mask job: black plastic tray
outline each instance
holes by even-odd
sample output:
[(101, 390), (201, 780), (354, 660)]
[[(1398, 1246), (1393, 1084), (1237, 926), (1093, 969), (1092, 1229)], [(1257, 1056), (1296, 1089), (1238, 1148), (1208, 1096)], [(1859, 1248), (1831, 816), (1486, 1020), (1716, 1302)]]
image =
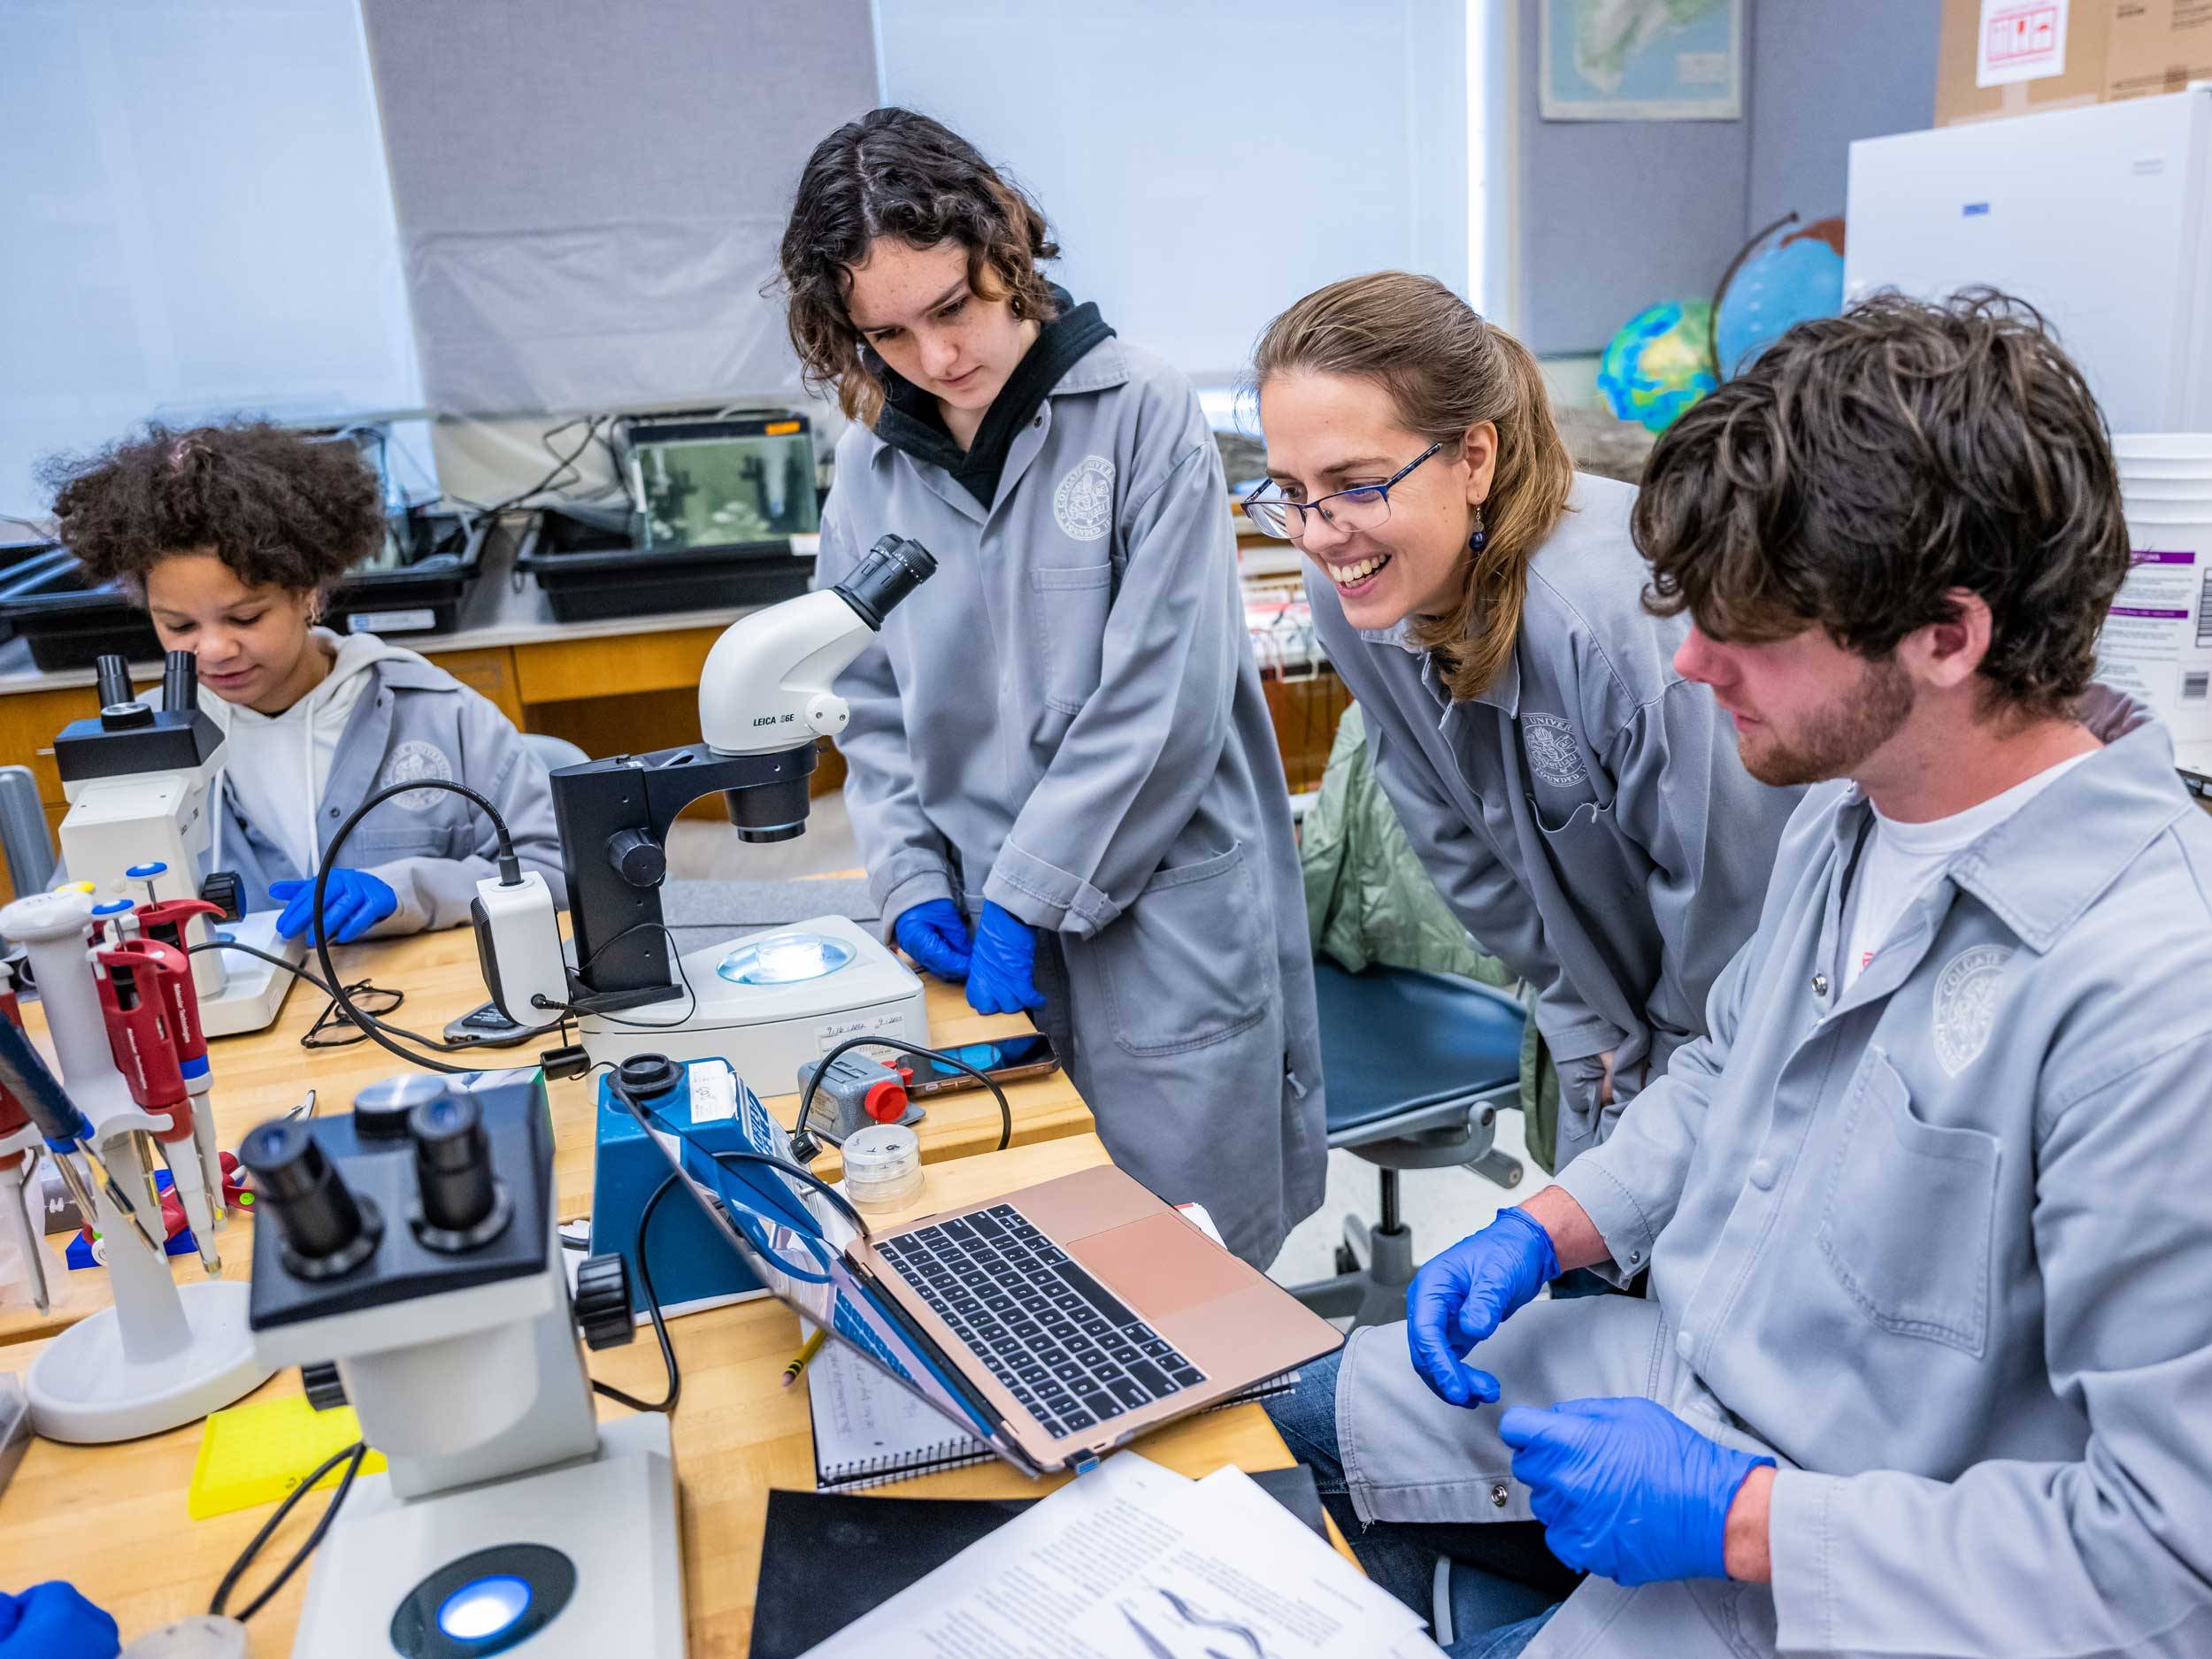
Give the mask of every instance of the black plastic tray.
[(679, 549), (640, 549), (634, 543), (627, 508), (573, 505), (543, 509), (533, 514), (521, 541), (515, 565), (534, 575), (557, 620), (571, 622), (766, 603), (795, 596), (806, 591), (816, 562), (811, 555), (792, 554), (787, 541)]
[[(0, 549), (0, 630), (24, 637), (36, 668), (50, 672), (91, 668), (99, 656), (114, 652), (137, 662), (158, 661), (163, 654), (157, 637), (144, 611), (115, 584), (87, 586), (81, 569), (52, 542)], [(328, 625), (338, 630), (401, 634), (448, 631), (453, 627), (469, 586), (480, 571), (487, 538), (496, 527), (481, 520), (472, 534), (457, 514), (411, 514), (402, 531), (408, 564), (396, 569), (351, 573), (334, 586), (326, 608)]]
[(453, 628), (470, 587), (480, 571), (488, 538), (498, 531), (491, 518), (479, 518), (472, 527), (458, 515), (419, 512), (409, 515), (400, 531), (406, 564), (397, 569), (353, 572), (334, 586), (325, 606), (326, 624), (339, 632), (367, 632), (383, 634), (448, 632)]

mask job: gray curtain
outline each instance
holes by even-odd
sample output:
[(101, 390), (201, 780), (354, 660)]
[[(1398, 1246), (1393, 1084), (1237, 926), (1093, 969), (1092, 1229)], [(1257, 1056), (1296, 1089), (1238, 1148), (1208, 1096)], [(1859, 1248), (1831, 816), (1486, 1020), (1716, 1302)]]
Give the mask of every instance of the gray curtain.
[(801, 164), (820, 137), (876, 103), (877, 73), (868, 0), (807, 0), (776, 6), (736, 0), (362, 0), (427, 402), (442, 413), (472, 415), (574, 411), (788, 391), (799, 379), (776, 303), (763, 299)]

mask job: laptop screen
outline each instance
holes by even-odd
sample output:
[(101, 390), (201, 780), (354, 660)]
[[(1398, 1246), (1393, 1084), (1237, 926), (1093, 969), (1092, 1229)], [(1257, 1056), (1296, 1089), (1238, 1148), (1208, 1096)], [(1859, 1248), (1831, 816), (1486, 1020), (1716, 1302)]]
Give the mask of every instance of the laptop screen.
[[(723, 1163), (658, 1118), (611, 1091), (653, 1142), (695, 1207), (777, 1300), (987, 1444), (1002, 1457), (1028, 1471), (1030, 1463), (953, 1387), (938, 1363), (918, 1347), (874, 1290), (852, 1272), (843, 1251), (859, 1235), (841, 1211), (789, 1174), (748, 1162)], [(749, 1098), (747, 1139), (761, 1152), (793, 1164), (788, 1135)], [(788, 1208), (780, 1194), (767, 1203), (752, 1188), (756, 1182), (776, 1182), (818, 1226), (817, 1235), (805, 1234), (778, 1213)]]

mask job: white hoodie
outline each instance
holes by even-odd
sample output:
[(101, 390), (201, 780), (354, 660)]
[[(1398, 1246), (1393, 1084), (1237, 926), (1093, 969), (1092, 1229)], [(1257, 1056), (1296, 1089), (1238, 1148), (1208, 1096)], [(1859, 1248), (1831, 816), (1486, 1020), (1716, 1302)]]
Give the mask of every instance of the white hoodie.
[[(219, 801), (226, 776), (242, 814), (283, 851), (296, 869), (312, 876), (318, 866), (317, 810), (331, 770), (337, 744), (364, 690), (373, 678), (365, 671), (383, 659), (417, 657), (418, 654), (365, 633), (342, 635), (319, 626), (311, 637), (335, 654), (331, 672), (306, 695), (280, 714), (266, 716), (206, 692), (199, 703), (226, 734), (224, 767), (217, 780), (215, 797)], [(210, 868), (223, 869), (221, 838), (226, 814), (218, 812)]]

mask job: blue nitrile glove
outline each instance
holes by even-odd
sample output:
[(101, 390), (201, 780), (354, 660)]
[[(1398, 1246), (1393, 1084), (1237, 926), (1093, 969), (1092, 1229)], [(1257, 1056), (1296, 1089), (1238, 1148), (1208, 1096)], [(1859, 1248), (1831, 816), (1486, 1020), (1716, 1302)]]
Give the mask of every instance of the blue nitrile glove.
[(1493, 1374), (1465, 1363), (1463, 1356), (1494, 1333), (1505, 1318), (1532, 1300), (1561, 1271), (1551, 1240), (1543, 1227), (1517, 1206), (1502, 1210), (1491, 1225), (1432, 1257), (1413, 1278), (1407, 1293), (1408, 1334), (1414, 1368), (1431, 1389), (1447, 1402), (1461, 1406), (1496, 1402), (1501, 1386)]
[(978, 1012), (989, 1014), (1041, 1010), (1046, 1003), (1034, 981), (1035, 930), (994, 902), (985, 902), (974, 937), (966, 982), (968, 1003)]
[(951, 900), (940, 898), (926, 901), (902, 912), (894, 923), (894, 933), (899, 946), (924, 970), (940, 979), (955, 980), (965, 978), (970, 969), (971, 946), (966, 921)]
[(1550, 1411), (1515, 1405), (1500, 1418), (1499, 1436), (1514, 1449), (1512, 1473), (1532, 1489), (1532, 1512), (1546, 1527), (1546, 1543), (1566, 1565), (1632, 1586), (1665, 1580), (1725, 1578), (1725, 1522), (1734, 1497), (1754, 1469), (1775, 1461), (1724, 1447), (1693, 1429), (1672, 1412), (1646, 1398), (1599, 1398), (1563, 1402)]
[(120, 1647), (119, 1628), (113, 1617), (88, 1601), (73, 1585), (55, 1579), (33, 1586), (17, 1596), (0, 1592), (0, 1659), (114, 1659)]
[[(324, 903), (324, 931), (332, 943), (351, 943), (397, 910), (396, 892), (380, 878), (365, 871), (340, 867), (329, 870)], [(307, 931), (313, 903), (314, 879), (279, 880), (270, 885), (271, 898), (287, 902), (277, 924), (278, 932), (288, 939), (300, 938)]]

